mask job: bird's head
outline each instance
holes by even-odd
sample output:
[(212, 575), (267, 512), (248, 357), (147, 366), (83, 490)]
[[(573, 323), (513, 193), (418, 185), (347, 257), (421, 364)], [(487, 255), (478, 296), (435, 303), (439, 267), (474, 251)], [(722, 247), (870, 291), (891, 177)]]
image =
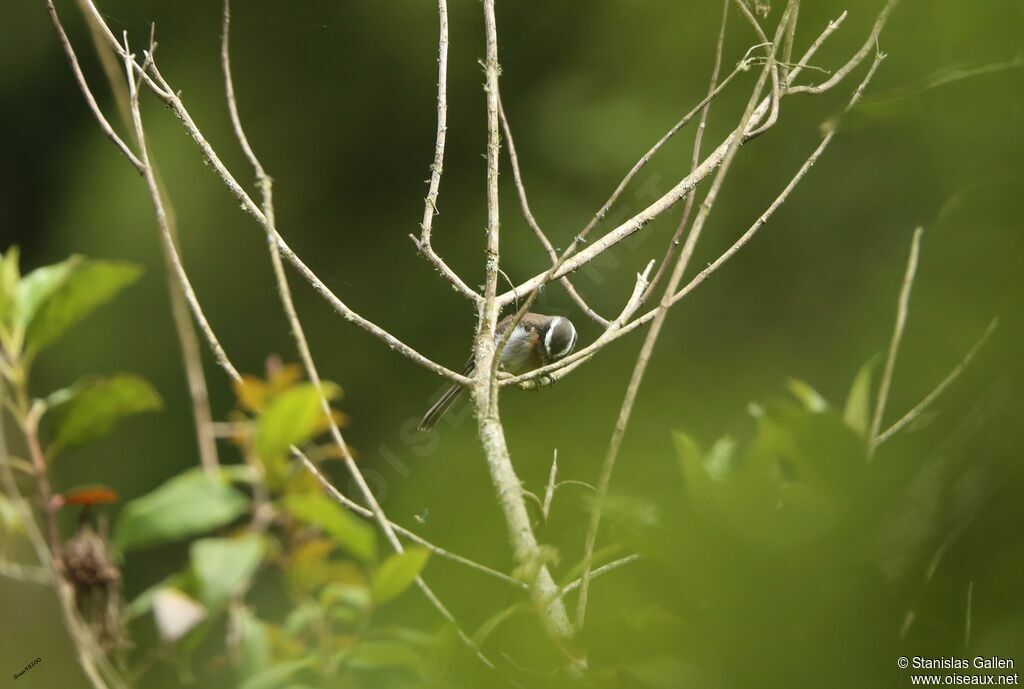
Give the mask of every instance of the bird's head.
[(548, 361), (554, 361), (562, 358), (573, 352), (577, 339), (577, 332), (571, 321), (561, 316), (554, 316), (548, 322), (543, 332), (542, 343), (544, 358)]

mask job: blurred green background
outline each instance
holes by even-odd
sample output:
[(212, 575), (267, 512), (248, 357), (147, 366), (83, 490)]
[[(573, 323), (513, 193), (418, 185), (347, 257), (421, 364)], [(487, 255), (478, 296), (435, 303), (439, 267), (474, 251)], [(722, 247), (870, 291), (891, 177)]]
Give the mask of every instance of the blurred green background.
[[(642, 499), (655, 515), (638, 526), (630, 508), (601, 537), (644, 550), (644, 560), (595, 582), (584, 640), (602, 682), (620, 687), (909, 686), (897, 656), (1002, 655), (1024, 663), (1023, 405), (1019, 394), (1024, 293), (1024, 71), (1024, 3), (904, 0), (881, 36), (888, 58), (831, 148), (753, 243), (674, 310), (658, 344), (612, 483), (615, 495)], [(457, 368), (468, 353), (475, 315), (418, 256), (408, 234), (417, 231), (434, 144), (437, 22), (432, 2), (243, 1), (233, 7), (232, 57), (239, 105), (250, 139), (275, 182), (278, 227), (294, 249), (347, 304), (439, 362)], [(57, 490), (99, 481), (133, 498), (198, 460), (152, 211), (142, 182), (97, 129), (72, 79), (41, 3), (4, 3), (0, 55), (0, 247), (21, 246), (23, 271), (77, 253), (143, 263), (145, 277), (38, 363), (34, 393), (43, 395), (86, 372), (133, 371), (151, 379), (167, 401), (164, 413), (135, 420), (102, 444), (62, 457), (53, 474)], [(632, 165), (706, 91), (721, 3), (574, 1), (498, 4), (502, 91), (534, 213), (557, 247), (566, 246)], [(874, 511), (800, 546), (736, 547), (690, 503), (671, 431), (685, 431), (704, 448), (728, 432), (745, 444), (754, 433), (748, 403), (784, 395), (787, 377), (802, 378), (840, 409), (858, 367), (888, 344), (912, 229), (926, 227), (908, 325), (887, 410), (891, 423), (953, 369), (995, 315), (1001, 326), (960, 380), (937, 402), (932, 423), (890, 441), (874, 460), (897, 467)], [(294, 293), (323, 376), (344, 387), (349, 439), (390, 516), (446, 547), (508, 571), (511, 555), (472, 422), (445, 425), (427, 438), (411, 432), (440, 381), (346, 322), (295, 277)], [(274, 291), (263, 236), (202, 161), (176, 120), (148, 94), (141, 103), (153, 149), (178, 216), (184, 260), (208, 316), (231, 357), (245, 371), (261, 374), (268, 354), (297, 358)], [(508, 391), (501, 405), (516, 468), (527, 489), (541, 493), (556, 448), (562, 478), (594, 483), (642, 335), (632, 334), (548, 391)], [(481, 282), (485, 197), (482, 15), (479, 2), (452, 0), (448, 148), (434, 233), (436, 248), (471, 285)], [(239, 181), (253, 178), (230, 132), (219, 65), (220, 3), (100, 2), (115, 33), (126, 28), (139, 46), (155, 20), (159, 66)], [(779, 125), (741, 150), (692, 265), (709, 263), (762, 212), (818, 143), (820, 124), (840, 110), (864, 68), (826, 96), (787, 98)], [(19, 680), (19, 688), (82, 684), (51, 591), (0, 580), (0, 677), (40, 655), (44, 663)], [(574, 282), (603, 316), (616, 315), (644, 263), (661, 255), (679, 217), (675, 208)], [(798, 54), (845, 8), (851, 15), (814, 61), (834, 68), (862, 43), (881, 3), (822, 0), (801, 7)], [(501, 586), (437, 559), (425, 576), (471, 630), (511, 600)], [(502, 268), (516, 282), (545, 269), (545, 254), (522, 219), (503, 157)], [(541, 538), (559, 549), (562, 575), (580, 559), (586, 520), (586, 488), (565, 487)], [(623, 197), (622, 206), (636, 212), (688, 170), (692, 129), (673, 140)], [(129, 598), (182, 566), (185, 545), (131, 554), (123, 570)], [(115, 122), (117, 112), (74, 2), (58, 6), (102, 107)], [(733, 127), (756, 76), (752, 70), (728, 89), (712, 108), (705, 151)], [(599, 332), (555, 286), (537, 309), (572, 316), (585, 344)], [(390, 615), (429, 630), (440, 622), (418, 595), (410, 592)], [(519, 666), (536, 663), (538, 640), (513, 628), (501, 642)], [(726, 70), (757, 40), (733, 11), (726, 46)], [(230, 385), (206, 357), (215, 417), (223, 419), (235, 404)], [(148, 675), (146, 686), (177, 686), (171, 670)], [(928, 562), (954, 531), (935, 574), (926, 581)], [(967, 587), (972, 587), (972, 631), (965, 647)], [(224, 685), (200, 665), (196, 676), (203, 686)], [(526, 674), (519, 686), (546, 686), (547, 679)], [(337, 484), (348, 490), (348, 476), (332, 466)], [(900, 635), (908, 610), (916, 621)]]

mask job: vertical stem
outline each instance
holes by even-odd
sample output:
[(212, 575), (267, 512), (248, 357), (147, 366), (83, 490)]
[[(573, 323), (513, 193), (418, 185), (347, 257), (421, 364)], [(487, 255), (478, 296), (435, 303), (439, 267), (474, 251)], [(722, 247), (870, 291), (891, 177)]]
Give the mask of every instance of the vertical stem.
[(913, 235), (909, 257), (899, 298), (896, 319), (882, 378), (880, 382), (879, 390), (869, 437), (869, 452), (873, 454), (876, 439), (881, 429), (881, 425), (894, 373), (895, 364), (907, 318), (910, 296), (918, 262), (920, 242), (923, 232), (923, 228), (918, 226)]
[(36, 476), (37, 488), (45, 516), (47, 535), (53, 560), (59, 567), (61, 546), (61, 540), (54, 501), (52, 488), (50, 483), (44, 454), (41, 447), (38, 436), (38, 412), (30, 409), (26, 414), (24, 421), (24, 429), (28, 448)]
[(471, 388), (479, 434), (497, 496), (505, 518), (515, 559), (520, 564), (537, 562), (537, 574), (531, 585), (531, 594), (546, 629), (557, 639), (565, 639), (571, 636), (572, 630), (559, 590), (545, 564), (540, 561), (540, 550), (530, 520), (520, 482), (513, 467), (498, 409), (498, 385), (493, 364), (497, 347), (496, 328), (499, 312), (497, 289), (499, 273), (499, 206), (498, 202), (499, 128), (498, 80), (499, 72), (497, 34), (493, 0), (483, 0), (486, 38), (485, 83), (488, 128), (487, 147), (487, 237), (484, 292), (475, 344), (475, 377)]
[(447, 75), (448, 53), (448, 16), (446, 0), (438, 0), (439, 25), (438, 76), (437, 101), (437, 120), (434, 158), (430, 167), (431, 173), (421, 226), (421, 242), (426, 245), (430, 245), (433, 219), (435, 214), (443, 168), (447, 125)]
[[(214, 475), (219, 467), (219, 457), (213, 430), (213, 420), (208, 391), (197, 336), (182, 289), (173, 278), (173, 260), (169, 257), (165, 246), (164, 253), (169, 295), (171, 302), (171, 310), (180, 347), (191, 401), (191, 406), (196, 432), (197, 446), (202, 467), (208, 475)], [(173, 224), (170, 229), (173, 238), (176, 233)]]

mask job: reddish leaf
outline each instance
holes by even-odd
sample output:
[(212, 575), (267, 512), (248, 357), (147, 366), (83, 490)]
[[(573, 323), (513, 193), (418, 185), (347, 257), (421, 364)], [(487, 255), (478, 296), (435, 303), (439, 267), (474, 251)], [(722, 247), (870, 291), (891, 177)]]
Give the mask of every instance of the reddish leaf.
[(86, 505), (110, 503), (117, 502), (119, 498), (118, 494), (114, 491), (103, 486), (90, 486), (73, 490), (64, 495), (64, 504), (75, 505)]

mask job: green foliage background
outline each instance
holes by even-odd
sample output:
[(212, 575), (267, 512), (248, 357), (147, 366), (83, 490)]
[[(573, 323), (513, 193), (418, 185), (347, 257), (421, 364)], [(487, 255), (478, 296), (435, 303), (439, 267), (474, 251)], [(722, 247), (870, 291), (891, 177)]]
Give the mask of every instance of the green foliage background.
[[(888, 59), (829, 151), (753, 244), (673, 311), (656, 351), (616, 473), (612, 524), (602, 540), (640, 549), (646, 559), (596, 582), (585, 641), (602, 682), (622, 687), (908, 686), (897, 656), (1024, 654), (1021, 361), (1024, 256), (1022, 170), (1024, 156), (1023, 3), (904, 0), (881, 37)], [(235, 2), (232, 41), (236, 88), (250, 138), (275, 182), (279, 227), (298, 254), (351, 306), (439, 361), (455, 367), (467, 354), (474, 313), (420, 260), (407, 236), (419, 223), (435, 128), (436, 8), (429, 2), (244, 1)], [(134, 498), (197, 462), (186, 389), (168, 305), (156, 230), (143, 183), (100, 133), (83, 104), (40, 3), (5, 3), (0, 44), (0, 247), (21, 246), (23, 271), (78, 253), (145, 264), (144, 278), (34, 364), (39, 396), (89, 372), (138, 371), (159, 389), (166, 410), (134, 421), (102, 444), (67, 451), (53, 470), (57, 490), (98, 481)], [(721, 3), (576, 1), (498, 4), (503, 93), (535, 214), (557, 246), (566, 246), (641, 153), (705, 93)], [(912, 228), (926, 226), (908, 326), (888, 407), (890, 421), (919, 400), (957, 363), (995, 315), (1001, 326), (961, 380), (939, 401), (931, 423), (886, 445), (868, 470), (830, 476), (807, 517), (767, 524), (750, 505), (725, 503), (724, 513), (700, 508), (700, 490), (685, 478), (674, 430), (706, 449), (727, 433), (737, 439), (737, 457), (763, 432), (746, 410), (753, 401), (793, 422), (793, 402), (778, 403), (789, 377), (805, 380), (840, 410), (859, 366), (887, 346)], [(296, 297), (323, 374), (343, 387), (349, 437), (391, 517), (455, 551), (511, 570), (501, 519), (469, 418), (426, 439), (411, 432), (439, 381), (343, 321), (296, 279)], [(212, 323), (236, 364), (259, 375), (270, 353), (295, 359), (259, 228), (241, 213), (169, 113), (147, 97), (142, 111), (179, 220), (184, 259)], [(506, 394), (503, 409), (517, 470), (529, 489), (541, 492), (556, 447), (563, 478), (594, 482), (640, 339), (633, 335), (549, 391)], [(479, 2), (452, 1), (448, 148), (435, 233), (437, 248), (471, 284), (482, 279), (485, 118), (481, 86), (482, 22)], [(220, 4), (146, 1), (101, 3), (113, 28), (127, 28), (139, 43), (155, 20), (161, 69), (240, 180), (251, 177), (230, 133), (218, 62)], [(742, 149), (693, 265), (713, 260), (770, 202), (818, 141), (818, 125), (843, 107), (846, 89), (825, 96), (788, 98), (778, 127)], [(78, 686), (81, 682), (50, 591), (0, 580), (0, 677), (43, 657), (18, 687)], [(670, 212), (598, 268), (581, 273), (576, 284), (604, 315), (616, 313), (642, 265), (661, 255), (678, 215)], [(434, 557), (425, 575), (470, 630), (514, 600), (505, 588)], [(827, 1), (802, 6), (797, 45), (803, 47), (845, 8), (851, 15), (815, 61), (835, 66), (862, 42), (880, 3)], [(503, 269), (517, 281), (544, 269), (544, 255), (519, 215), (509, 174), (503, 176)], [(541, 538), (558, 548), (563, 576), (581, 556), (586, 490), (562, 488)], [(188, 545), (130, 552), (123, 570), (129, 598), (182, 567)], [(690, 132), (656, 158), (623, 203), (637, 211), (646, 188), (666, 189), (688, 169)], [(855, 434), (812, 421), (810, 467), (860, 461)], [(494, 635), (517, 663), (543, 668), (542, 642), (522, 615)], [(71, 36), (111, 120), (117, 115), (73, 5), (59, 3)], [(739, 115), (752, 73), (714, 103), (706, 143), (718, 142)], [(388, 607), (389, 620), (433, 631), (441, 623), (419, 596), (410, 592)], [(540, 310), (572, 314), (585, 343), (598, 333), (554, 287)], [(208, 360), (214, 411), (223, 419), (235, 405), (232, 389)], [(733, 14), (725, 64), (733, 64), (754, 39)], [(942, 77), (1016, 60), (1019, 65), (942, 83)], [(948, 534), (959, 530), (929, 581), (927, 565)], [(178, 675), (150, 674), (146, 687), (177, 686)], [(967, 587), (973, 591), (971, 639), (964, 645)], [(199, 660), (200, 686), (224, 686)], [(899, 629), (912, 608), (916, 620), (902, 640)], [(548, 681), (526, 674), (528, 687)]]

